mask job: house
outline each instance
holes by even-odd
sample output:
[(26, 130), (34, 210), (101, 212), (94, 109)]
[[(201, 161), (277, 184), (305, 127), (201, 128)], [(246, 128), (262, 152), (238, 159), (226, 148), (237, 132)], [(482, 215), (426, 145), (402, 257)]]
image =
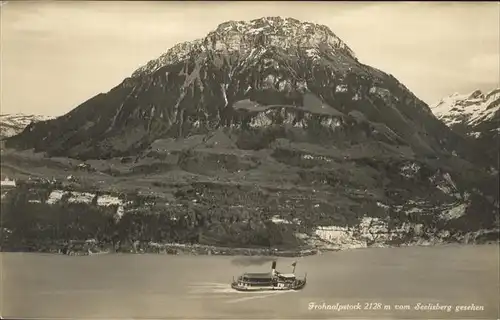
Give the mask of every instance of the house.
[(16, 187), (16, 183), (15, 180), (10, 180), (7, 176), (4, 180), (0, 181), (0, 186), (3, 187), (11, 187), (15, 188)]

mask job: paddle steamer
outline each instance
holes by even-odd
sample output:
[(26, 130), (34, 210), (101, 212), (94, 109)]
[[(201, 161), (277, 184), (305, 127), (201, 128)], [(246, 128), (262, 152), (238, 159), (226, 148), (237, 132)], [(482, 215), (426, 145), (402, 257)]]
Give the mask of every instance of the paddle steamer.
[(300, 290), (305, 286), (307, 277), (307, 272), (302, 279), (297, 278), (295, 274), (295, 269), (296, 263), (292, 264), (293, 268), (293, 272), (288, 274), (276, 271), (276, 261), (273, 261), (271, 271), (267, 273), (245, 273), (238, 277), (237, 280), (233, 280), (231, 287), (236, 290), (241, 291), (259, 291), (282, 290)]

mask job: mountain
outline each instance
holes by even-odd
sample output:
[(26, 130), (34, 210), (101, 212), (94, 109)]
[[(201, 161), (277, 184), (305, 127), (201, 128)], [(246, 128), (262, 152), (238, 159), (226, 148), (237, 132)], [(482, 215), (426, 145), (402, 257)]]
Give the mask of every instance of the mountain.
[(346, 140), (343, 135), (349, 135), (348, 141), (368, 139), (396, 145), (406, 145), (419, 152), (433, 155), (454, 151), (464, 154), (461, 141), (436, 119), (428, 107), (393, 77), (359, 62), (351, 49), (325, 26), (295, 20), (272, 17), (243, 22), (228, 22), (220, 25), (205, 38), (176, 45), (157, 59), (150, 61), (106, 94), (99, 94), (57, 120), (36, 124), (8, 141), (8, 145), (19, 148), (32, 148), (52, 154), (81, 158), (98, 158), (128, 155), (144, 149), (159, 138), (176, 138), (207, 133), (223, 127), (241, 130), (252, 127), (261, 120), (280, 127), (304, 125), (304, 131), (312, 132), (310, 120), (342, 140)]
[[(470, 136), (477, 138), (491, 131), (498, 133), (498, 120), (500, 116), (500, 88), (485, 94), (480, 90), (476, 90), (470, 94), (462, 95), (456, 93), (443, 99), (434, 105), (430, 107), (433, 113), (450, 127)], [(491, 130), (483, 132), (481, 129), (485, 123), (495, 123), (496, 127)], [(476, 128), (481, 130), (475, 131)]]
[(51, 117), (39, 115), (12, 114), (4, 114), (0, 116), (0, 140), (16, 135), (22, 132), (29, 124), (42, 121), (46, 121), (52, 119)]
[[(23, 162), (33, 172), (37, 160), (44, 165), (37, 173), (56, 176), (61, 167), (65, 178), (71, 170), (71, 187), (55, 187), (48, 183), (43, 184), (43, 191), (11, 200), (28, 199), (52, 205), (59, 202), (66, 206), (78, 201), (75, 192), (85, 193), (85, 201), (111, 192), (123, 203), (135, 203), (129, 194), (137, 191), (148, 194), (150, 206), (140, 201), (128, 209), (124, 204), (113, 227), (127, 241), (160, 241), (240, 245), (275, 245), (295, 242), (288, 239), (317, 237), (335, 244), (360, 241), (365, 244), (422, 241), (438, 238), (444, 241), (457, 241), (469, 233), (494, 228), (498, 209), (498, 184), (488, 171), (482, 149), (473, 141), (454, 131), (434, 116), (431, 109), (393, 76), (361, 63), (349, 47), (325, 26), (287, 18), (268, 17), (245, 22), (231, 21), (221, 24), (204, 38), (176, 45), (158, 58), (150, 61), (108, 92), (93, 97), (65, 115), (53, 120), (31, 124), (21, 133), (8, 139), (5, 145), (11, 149), (33, 149), (45, 155), (24, 160), (14, 152), (3, 156), (2, 165), (25, 175), (28, 170), (18, 168)], [(92, 221), (80, 230), (91, 230), (87, 234), (101, 234)], [(28, 210), (24, 203), (19, 212), (49, 212), (50, 208)], [(57, 220), (43, 230), (53, 230)], [(4, 210), (15, 210), (13, 203)], [(81, 217), (74, 224), (84, 223)]]
[(473, 138), (477, 144), (481, 145), (494, 165), (498, 163), (498, 155), (500, 124), (500, 87), (487, 93), (477, 90), (469, 94), (463, 95), (456, 93), (443, 99), (431, 107), (432, 112), (441, 120), (453, 130), (459, 134)]

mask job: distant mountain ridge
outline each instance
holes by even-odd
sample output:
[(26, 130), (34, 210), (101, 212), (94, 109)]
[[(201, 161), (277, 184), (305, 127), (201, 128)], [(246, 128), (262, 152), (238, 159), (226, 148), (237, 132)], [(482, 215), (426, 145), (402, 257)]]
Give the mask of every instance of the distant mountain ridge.
[(30, 123), (34, 123), (42, 121), (46, 121), (54, 118), (53, 117), (41, 115), (30, 115), (17, 113), (15, 114), (4, 114), (0, 115), (0, 139), (4, 139), (18, 134), (22, 132)]
[(500, 87), (484, 94), (481, 90), (476, 90), (469, 94), (463, 95), (456, 93), (443, 99), (430, 107), (435, 116), (442, 121), (454, 131), (461, 135), (469, 137), (484, 150), (484, 154), (490, 159), (494, 167), (498, 167), (498, 152), (500, 145), (499, 137), (500, 129)]
[(500, 87), (484, 94), (480, 89), (469, 94), (461, 95), (456, 93), (443, 99), (439, 102), (431, 106), (431, 110), (435, 114), (437, 118), (441, 120), (451, 127), (462, 127), (467, 135), (478, 137), (487, 132), (475, 131), (474, 129), (483, 127), (485, 123), (489, 122), (496, 123), (497, 128), (490, 128), (493, 130), (498, 129), (498, 123), (500, 115)]

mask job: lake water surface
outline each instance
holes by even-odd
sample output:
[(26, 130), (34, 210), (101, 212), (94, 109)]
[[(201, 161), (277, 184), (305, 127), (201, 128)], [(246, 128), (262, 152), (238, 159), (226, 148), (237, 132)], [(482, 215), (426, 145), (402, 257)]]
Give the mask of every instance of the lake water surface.
[[(222, 318), (241, 319), (271, 318), (290, 319), (338, 318), (419, 319), (465, 319), (499, 319), (499, 249), (498, 245), (468, 246), (449, 245), (433, 247), (377, 248), (328, 253), (295, 259), (278, 258), (278, 271), (287, 272), (292, 270), (290, 265), (294, 260), (298, 261), (296, 272), (299, 276), (307, 272), (307, 286), (300, 292), (241, 293), (232, 291), (229, 287), (232, 277), (246, 271), (267, 272), (270, 268), (270, 258), (207, 256), (186, 256), (114, 254), (81, 257), (30, 253), (1, 253), (2, 286), (0, 311), (3, 317), (56, 319), (60, 318), (83, 319), (147, 319), (189, 318), (218, 319)], [(332, 310), (336, 304), (362, 307), (361, 310)], [(442, 310), (416, 310), (418, 302), (422, 305), (443, 306)], [(469, 308), (478, 310), (456, 310)]]

